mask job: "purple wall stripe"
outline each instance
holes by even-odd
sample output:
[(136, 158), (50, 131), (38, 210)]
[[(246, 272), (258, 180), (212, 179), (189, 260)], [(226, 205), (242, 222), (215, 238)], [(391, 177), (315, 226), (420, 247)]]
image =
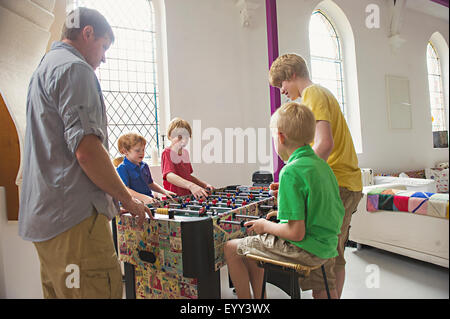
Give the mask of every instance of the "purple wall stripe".
[(449, 0), (431, 0), (431, 1), (442, 5), (447, 7), (448, 9), (449, 5)]
[[(266, 0), (266, 14), (267, 26), (268, 48), (269, 68), (275, 59), (279, 56), (278, 45), (277, 17), (276, 8), (276, 0)], [(270, 95), (271, 113), (272, 115), (281, 104), (280, 91), (279, 89), (271, 86), (269, 86), (270, 90)], [(283, 162), (276, 153), (272, 142), (273, 153), (274, 181), (278, 183), (279, 177), (279, 173), (284, 164)]]

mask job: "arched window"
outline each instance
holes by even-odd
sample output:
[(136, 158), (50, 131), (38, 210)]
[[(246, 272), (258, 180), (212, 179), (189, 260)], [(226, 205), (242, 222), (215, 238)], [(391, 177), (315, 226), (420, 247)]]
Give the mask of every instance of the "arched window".
[(140, 134), (147, 139), (146, 158), (150, 156), (152, 147), (159, 149), (159, 121), (158, 117), (159, 111), (159, 93), (157, 79), (155, 21), (153, 5), (150, 0), (119, 1), (103, 0), (72, 0), (71, 5), (66, 6), (68, 11), (79, 6), (96, 9), (106, 18), (111, 25), (115, 36), (115, 42), (106, 53), (106, 63), (101, 64), (96, 73), (102, 87), (108, 119), (108, 126), (110, 154), (113, 158), (120, 155), (117, 145), (118, 138), (123, 134), (132, 131)]
[(427, 60), (428, 76), (430, 100), (431, 115), (434, 146), (435, 148), (448, 147), (448, 142), (446, 116), (444, 98), (443, 84), (440, 58), (432, 42), (430, 41), (427, 46)]
[(329, 89), (337, 99), (345, 117), (346, 103), (344, 93), (343, 59), (341, 43), (336, 29), (330, 19), (320, 10), (315, 10), (311, 17), (309, 27), (309, 35), (311, 58), (311, 75), (312, 81), (321, 85)]

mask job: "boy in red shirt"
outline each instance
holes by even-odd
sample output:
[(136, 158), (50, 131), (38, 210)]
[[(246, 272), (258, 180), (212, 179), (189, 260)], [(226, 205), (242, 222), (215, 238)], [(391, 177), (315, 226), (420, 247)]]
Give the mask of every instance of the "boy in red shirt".
[(161, 164), (163, 179), (163, 185), (165, 189), (175, 193), (179, 196), (193, 194), (195, 198), (208, 197), (207, 189), (213, 190), (214, 188), (209, 184), (200, 180), (193, 175), (192, 176), (193, 170), (190, 161), (189, 154), (185, 147), (192, 136), (192, 131), (188, 122), (179, 118), (174, 118), (169, 124), (167, 135), (171, 143), (170, 146), (163, 151), (161, 160)]

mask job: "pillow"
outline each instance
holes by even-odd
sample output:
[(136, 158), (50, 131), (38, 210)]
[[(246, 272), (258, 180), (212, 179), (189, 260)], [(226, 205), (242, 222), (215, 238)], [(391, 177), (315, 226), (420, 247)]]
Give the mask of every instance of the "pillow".
[(448, 168), (442, 169), (444, 168), (430, 168), (425, 170), (426, 172), (426, 177), (427, 179), (431, 179), (436, 181), (436, 189), (438, 193), (448, 193), (449, 189), (448, 188), (448, 178), (449, 170)]

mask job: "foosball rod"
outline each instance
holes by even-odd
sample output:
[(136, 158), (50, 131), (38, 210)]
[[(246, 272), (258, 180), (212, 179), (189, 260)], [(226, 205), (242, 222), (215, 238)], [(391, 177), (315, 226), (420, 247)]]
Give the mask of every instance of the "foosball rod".
[[(195, 206), (208, 205), (217, 205), (215, 206), (224, 208), (229, 207), (227, 202), (223, 200), (220, 202), (212, 203), (208, 203), (196, 201), (190, 201), (187, 203), (186, 204), (188, 207), (191, 203), (192, 205), (199, 204)], [(244, 202), (245, 201), (237, 199), (239, 200), (235, 200), (234, 203), (230, 203), (230, 204), (241, 205), (244, 203)], [(180, 204), (168, 204), (171, 205), (182, 205)], [(246, 202), (245, 200), (246, 204), (250, 204), (250, 202)], [(216, 206), (218, 205), (220, 205), (220, 206)]]
[(223, 198), (234, 197), (232, 196), (236, 197), (247, 198), (251, 196), (254, 197), (269, 197), (269, 195), (263, 194), (251, 194), (243, 193), (235, 194), (231, 194), (227, 193), (229, 194), (217, 194), (209, 195), (209, 197), (215, 197), (213, 198), (221, 197)]
[[(251, 216), (253, 215), (241, 215), (233, 214), (231, 215), (235, 218), (239, 218), (256, 219), (266, 218), (267, 215)], [(276, 222), (280, 220), (277, 220), (276, 216), (272, 216), (267, 220), (272, 221)]]
[[(232, 210), (232, 208), (230, 207), (224, 207), (214, 206), (210, 206), (209, 209), (212, 210), (216, 209), (225, 210)], [(199, 209), (205, 206), (197, 205), (186, 205), (186, 209), (194, 208), (195, 209)], [(169, 208), (182, 209), (182, 208), (181, 204), (169, 204)]]
[(266, 216), (260, 215), (260, 216), (244, 215), (232, 214), (232, 217), (235, 218), (242, 218), (255, 219), (259, 219), (264, 217)]
[[(175, 215), (176, 212), (178, 216), (180, 216), (195, 215), (199, 217), (203, 217), (208, 215), (215, 216), (226, 214), (226, 212), (218, 213), (220, 212), (214, 211), (207, 211), (201, 212), (198, 210), (183, 209), (171, 208), (160, 208), (150, 207), (150, 210), (154, 213), (156, 212), (157, 214), (164, 215), (168, 215), (171, 220)], [(216, 209), (224, 209), (219, 207)]]
[[(234, 221), (222, 220), (219, 218), (216, 223), (217, 223), (217, 225), (223, 224), (238, 225), (242, 227), (245, 227), (244, 225), (246, 222), (247, 221), (243, 220), (239, 222), (240, 221)], [(248, 226), (246, 226), (247, 228), (251, 227), (250, 225)]]
[[(248, 201), (249, 199), (248, 197), (244, 196), (238, 196), (230, 197), (217, 195), (213, 195), (208, 197), (208, 200), (213, 201), (209, 198), (217, 199), (216, 200), (219, 198), (222, 200), (220, 201), (225, 201), (233, 199), (243, 201)], [(190, 200), (193, 201), (197, 201), (199, 200), (193, 199)], [(257, 197), (252, 197), (255, 198), (259, 198)], [(205, 201), (205, 199), (202, 200)]]
[[(191, 202), (193, 206), (194, 205), (200, 205), (198, 206), (205, 205), (213, 205), (217, 206), (220, 205), (220, 207), (229, 207), (228, 205), (228, 201), (224, 201), (213, 203), (208, 203), (196, 201), (192, 201), (188, 203), (185, 205), (189, 205)], [(230, 205), (232, 205), (232, 204), (241, 206), (244, 202), (243, 200), (238, 200), (240, 199), (234, 201), (234, 202), (230, 200)], [(249, 204), (249, 202), (245, 201), (246, 204)]]
[(259, 197), (254, 196), (253, 198), (250, 198), (246, 196), (240, 196), (238, 195), (233, 197), (229, 197), (218, 195), (213, 195), (209, 197), (216, 198), (221, 198), (221, 201), (225, 201), (229, 199), (233, 199), (233, 198), (237, 200), (245, 201), (250, 200), (257, 198), (264, 198), (263, 196)]
[(260, 193), (256, 194), (240, 193), (236, 194), (218, 193), (219, 194), (215, 194), (208, 196), (211, 197), (220, 197), (225, 198), (229, 197), (227, 195), (236, 197), (247, 198), (251, 195), (252, 196), (255, 198), (262, 197), (269, 197), (271, 196), (267, 193), (268, 194)]
[(258, 205), (258, 207), (257, 205), (258, 209), (265, 210), (269, 210), (271, 209), (276, 210), (277, 208), (277, 206), (275, 205)]
[(266, 192), (269, 190), (220, 190), (222, 191), (217, 191), (214, 193), (248, 193), (257, 194)]
[[(233, 208), (228, 206), (227, 204), (221, 203), (215, 203), (223, 206), (210, 206), (210, 209), (217, 209), (232, 210)], [(276, 205), (260, 205), (259, 204), (258, 209), (265, 211), (264, 210), (276, 209)], [(196, 201), (193, 201), (188, 204), (186, 204), (187, 209), (189, 207), (194, 208), (198, 208), (205, 207), (202, 205), (193, 205), (197, 203), (200, 204), (200, 203)], [(170, 203), (168, 208), (178, 208), (182, 207), (182, 204), (174, 203)], [(242, 204), (242, 202), (240, 203), (236, 203), (236, 202), (233, 204)], [(192, 203), (194, 204), (189, 204)]]
[(168, 208), (149, 207), (152, 212), (152, 213), (156, 213), (162, 215), (168, 215), (171, 220), (173, 218), (175, 213), (180, 213), (184, 215), (190, 214), (195, 215), (199, 215), (199, 211), (186, 209)]
[(224, 196), (222, 195), (226, 196), (229, 194), (230, 196), (234, 195), (237, 196), (241, 195), (242, 196), (246, 195), (261, 196), (267, 196), (269, 192), (270, 191), (266, 191), (264, 192), (217, 192), (213, 194), (209, 195), (212, 196), (220, 196), (218, 195)]
[[(247, 228), (251, 227), (251, 225), (245, 226), (246, 220), (237, 221), (223, 220), (221, 220), (220, 218), (216, 220), (217, 225), (223, 224), (238, 225), (242, 227), (247, 227)], [(270, 221), (278, 223), (279, 221), (275, 216), (271, 216), (269, 220)], [(259, 217), (255, 219), (260, 219)]]

